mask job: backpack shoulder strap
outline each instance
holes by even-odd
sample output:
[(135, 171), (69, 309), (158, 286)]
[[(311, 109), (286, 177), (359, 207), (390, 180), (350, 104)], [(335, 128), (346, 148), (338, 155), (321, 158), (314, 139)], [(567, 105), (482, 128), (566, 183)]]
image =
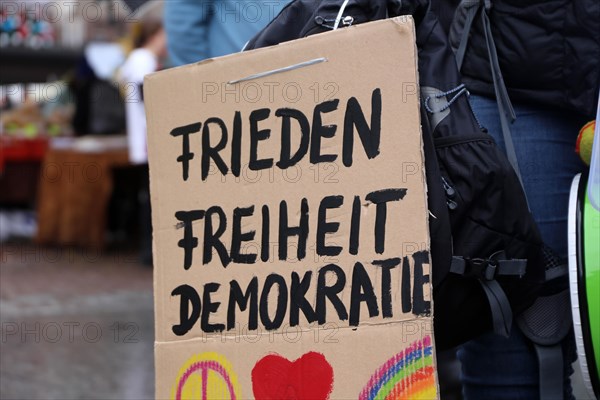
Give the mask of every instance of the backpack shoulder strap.
[(450, 30), (450, 40), (454, 45), (456, 61), (459, 71), (461, 70), (468, 45), (471, 29), (477, 15), (479, 14), (484, 33), (490, 67), (499, 113), (500, 121), (507, 157), (523, 188), (523, 182), (509, 125), (517, 118), (515, 114), (502, 74), (500, 67), (495, 43), (493, 37), (488, 13), (492, 6), (490, 0), (462, 0), (457, 9)]
[(492, 316), (493, 327), (494, 333), (505, 337), (509, 337), (512, 327), (513, 315), (510, 303), (504, 291), (495, 278), (499, 276), (522, 276), (526, 273), (527, 263), (527, 259), (507, 259), (506, 255), (504, 251), (500, 251), (486, 259), (473, 258), (475, 259), (454, 256), (451, 263), (450, 272), (467, 277), (472, 277), (477, 279), (481, 286), (487, 298)]
[(476, 15), (480, 8), (480, 0), (463, 0), (459, 5), (454, 17), (451, 27), (450, 36), (459, 38), (458, 46), (455, 50), (457, 65), (459, 70), (461, 69), (469, 38), (469, 34)]

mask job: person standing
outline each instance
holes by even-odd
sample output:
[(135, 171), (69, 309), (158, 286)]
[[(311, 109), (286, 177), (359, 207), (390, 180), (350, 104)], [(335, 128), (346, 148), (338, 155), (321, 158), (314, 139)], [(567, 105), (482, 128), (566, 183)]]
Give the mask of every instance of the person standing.
[(147, 146), (147, 139), (146, 118), (143, 99), (143, 82), (145, 75), (158, 71), (167, 51), (165, 32), (162, 19), (163, 5), (159, 2), (154, 2), (142, 15), (138, 14), (139, 21), (133, 26), (133, 49), (118, 72), (118, 80), (121, 87), (126, 109), (126, 120), (129, 155), (129, 159), (132, 164), (139, 166), (139, 178), (140, 186), (138, 191), (139, 223), (141, 241), (140, 260), (146, 265), (152, 265), (152, 236)]
[[(567, 260), (567, 215), (571, 179), (585, 168), (574, 151), (578, 131), (595, 113), (600, 85), (600, 4), (597, 0), (563, 0), (535, 1), (484, 0), (480, 1), (432, 0), (432, 6), (450, 37), (465, 84), (472, 94), (471, 101), (474, 113), (500, 146), (505, 148), (509, 159), (520, 175), (531, 211), (538, 224), (543, 239), (559, 259)], [(489, 333), (459, 347), (458, 356), (462, 365), (463, 393), (466, 399), (501, 399), (572, 398), (570, 376), (575, 355), (572, 333), (562, 340), (563, 375), (562, 392), (550, 394), (550, 388), (557, 382), (541, 382), (541, 370), (534, 346), (514, 323), (510, 337), (506, 338)]]
[(170, 62), (174, 67), (241, 51), (246, 43), (263, 28), (282, 10), (289, 0), (171, 0), (165, 2), (165, 24)]

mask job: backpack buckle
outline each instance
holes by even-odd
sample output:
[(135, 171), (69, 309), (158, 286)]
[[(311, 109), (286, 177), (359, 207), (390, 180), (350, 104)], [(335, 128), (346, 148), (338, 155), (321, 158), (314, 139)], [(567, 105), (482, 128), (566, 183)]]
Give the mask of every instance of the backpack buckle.
[(489, 281), (494, 280), (496, 276), (497, 265), (496, 261), (490, 259), (474, 258), (468, 258), (470, 259), (465, 259), (466, 263), (466, 274), (477, 277), (484, 280)]

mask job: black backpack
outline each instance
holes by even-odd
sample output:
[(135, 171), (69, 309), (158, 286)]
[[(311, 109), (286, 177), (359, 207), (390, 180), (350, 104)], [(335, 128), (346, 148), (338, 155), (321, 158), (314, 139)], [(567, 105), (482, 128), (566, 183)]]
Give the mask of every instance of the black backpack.
[(439, 350), (455, 346), (490, 330), (508, 336), (514, 314), (519, 314), (535, 301), (545, 280), (545, 271), (542, 240), (532, 216), (519, 180), (505, 156), (477, 121), (470, 107), (467, 90), (462, 83), (447, 36), (425, 0), (293, 0), (276, 18), (246, 45), (245, 50), (268, 46), (341, 27), (402, 15), (412, 15), (415, 20), (421, 93), (421, 111), (422, 121), (430, 219), (435, 339)]

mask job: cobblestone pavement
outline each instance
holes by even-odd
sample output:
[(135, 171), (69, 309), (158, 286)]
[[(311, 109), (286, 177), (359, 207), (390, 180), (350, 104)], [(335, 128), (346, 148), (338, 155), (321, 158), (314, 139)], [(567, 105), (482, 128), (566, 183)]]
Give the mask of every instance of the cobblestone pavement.
[(0, 348), (0, 399), (149, 399), (154, 397), (152, 270), (139, 264), (134, 253), (112, 252), (95, 252), (78, 249), (58, 249), (15, 244), (0, 246)]

